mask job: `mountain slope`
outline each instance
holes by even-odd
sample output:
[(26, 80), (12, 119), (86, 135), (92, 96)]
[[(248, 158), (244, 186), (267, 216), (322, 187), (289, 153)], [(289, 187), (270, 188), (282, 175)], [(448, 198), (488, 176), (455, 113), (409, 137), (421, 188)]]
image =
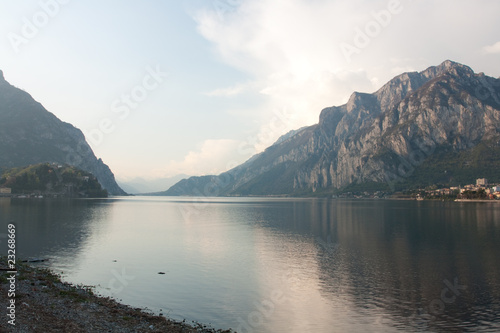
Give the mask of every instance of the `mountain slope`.
[(109, 168), (101, 159), (97, 159), (81, 131), (70, 124), (63, 122), (37, 102), (27, 93), (11, 85), (4, 79), (3, 72), (0, 71), (0, 168), (10, 168), (46, 162), (52, 162), (75, 166), (96, 176), (102, 186), (112, 195), (122, 195), (126, 194), (117, 184), (113, 174)]
[[(433, 170), (433, 174), (425, 182), (438, 180), (450, 183), (457, 180), (472, 181), (476, 177), (497, 177), (497, 172), (492, 168), (483, 168), (484, 164), (497, 165), (500, 155), (486, 158), (481, 154), (467, 163), (459, 163), (462, 156), (475, 156), (473, 150), (480, 144), (490, 151), (500, 151), (500, 80), (480, 74), (476, 74), (468, 67), (448, 60), (437, 66), (431, 67), (422, 72), (404, 73), (394, 78), (373, 94), (353, 93), (346, 105), (324, 109), (320, 114), (319, 123), (303, 129), (268, 148), (245, 163), (219, 176), (194, 177), (180, 182), (169, 189), (166, 195), (300, 195), (333, 193), (355, 187), (396, 191), (404, 186), (415, 187), (423, 185), (420, 170)], [(436, 163), (446, 157), (451, 163)], [(436, 169), (438, 165), (446, 166), (448, 170)]]

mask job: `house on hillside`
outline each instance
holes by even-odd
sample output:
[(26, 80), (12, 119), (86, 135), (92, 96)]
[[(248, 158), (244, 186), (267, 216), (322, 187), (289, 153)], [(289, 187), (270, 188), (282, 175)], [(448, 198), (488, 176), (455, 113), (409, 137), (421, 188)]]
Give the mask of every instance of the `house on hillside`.
[(476, 186), (481, 187), (486, 187), (488, 184), (488, 180), (485, 178), (478, 178), (476, 181)]

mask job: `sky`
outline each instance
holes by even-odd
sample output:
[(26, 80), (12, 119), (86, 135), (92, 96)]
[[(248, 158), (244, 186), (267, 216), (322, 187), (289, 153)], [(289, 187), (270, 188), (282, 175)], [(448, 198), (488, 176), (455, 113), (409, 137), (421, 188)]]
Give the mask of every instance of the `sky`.
[(317, 123), (322, 108), (346, 103), (353, 91), (372, 93), (397, 74), (410, 71), (420, 71), (449, 59), (468, 65), (474, 70), (495, 77), (500, 77), (500, 2), (496, 0), (353, 0), (185, 0), (171, 1), (149, 0), (140, 1), (122, 0), (33, 0), (15, 1), (0, 0), (0, 68), (8, 82), (28, 92), (49, 111), (83, 131), (95, 154), (108, 164), (118, 180), (126, 181), (138, 177), (149, 179), (169, 177), (179, 174), (196, 175), (217, 174), (236, 166), (267, 147), (288, 131)]

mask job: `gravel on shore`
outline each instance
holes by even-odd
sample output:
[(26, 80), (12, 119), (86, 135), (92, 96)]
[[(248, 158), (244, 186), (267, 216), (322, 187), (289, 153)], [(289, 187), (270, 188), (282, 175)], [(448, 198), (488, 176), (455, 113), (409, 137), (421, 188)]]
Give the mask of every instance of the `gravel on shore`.
[[(8, 272), (7, 261), (5, 257), (0, 257), (0, 315), (0, 332), (41, 332), (45, 333), (58, 332), (86, 333), (91, 332), (167, 332), (180, 333), (209, 332), (230, 333), (235, 331), (229, 330), (218, 330), (196, 323), (190, 324), (169, 319), (162, 316), (157, 316), (139, 308), (133, 308), (119, 303), (112, 299), (94, 295), (91, 288), (83, 286), (77, 286), (61, 281), (60, 276), (47, 269), (34, 267), (27, 264), (16, 263), (17, 274), (15, 274), (15, 298), (12, 294), (11, 285), (13, 274)], [(11, 309), (13, 300), (15, 309)], [(15, 326), (11, 324), (15, 318)]]

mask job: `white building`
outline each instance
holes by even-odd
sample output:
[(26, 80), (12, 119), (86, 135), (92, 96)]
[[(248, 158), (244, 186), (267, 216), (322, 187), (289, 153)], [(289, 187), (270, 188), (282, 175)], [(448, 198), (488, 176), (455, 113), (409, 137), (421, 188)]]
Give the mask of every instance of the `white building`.
[(480, 178), (476, 180), (476, 185), (479, 186), (487, 186), (488, 184), (488, 180), (485, 178)]

